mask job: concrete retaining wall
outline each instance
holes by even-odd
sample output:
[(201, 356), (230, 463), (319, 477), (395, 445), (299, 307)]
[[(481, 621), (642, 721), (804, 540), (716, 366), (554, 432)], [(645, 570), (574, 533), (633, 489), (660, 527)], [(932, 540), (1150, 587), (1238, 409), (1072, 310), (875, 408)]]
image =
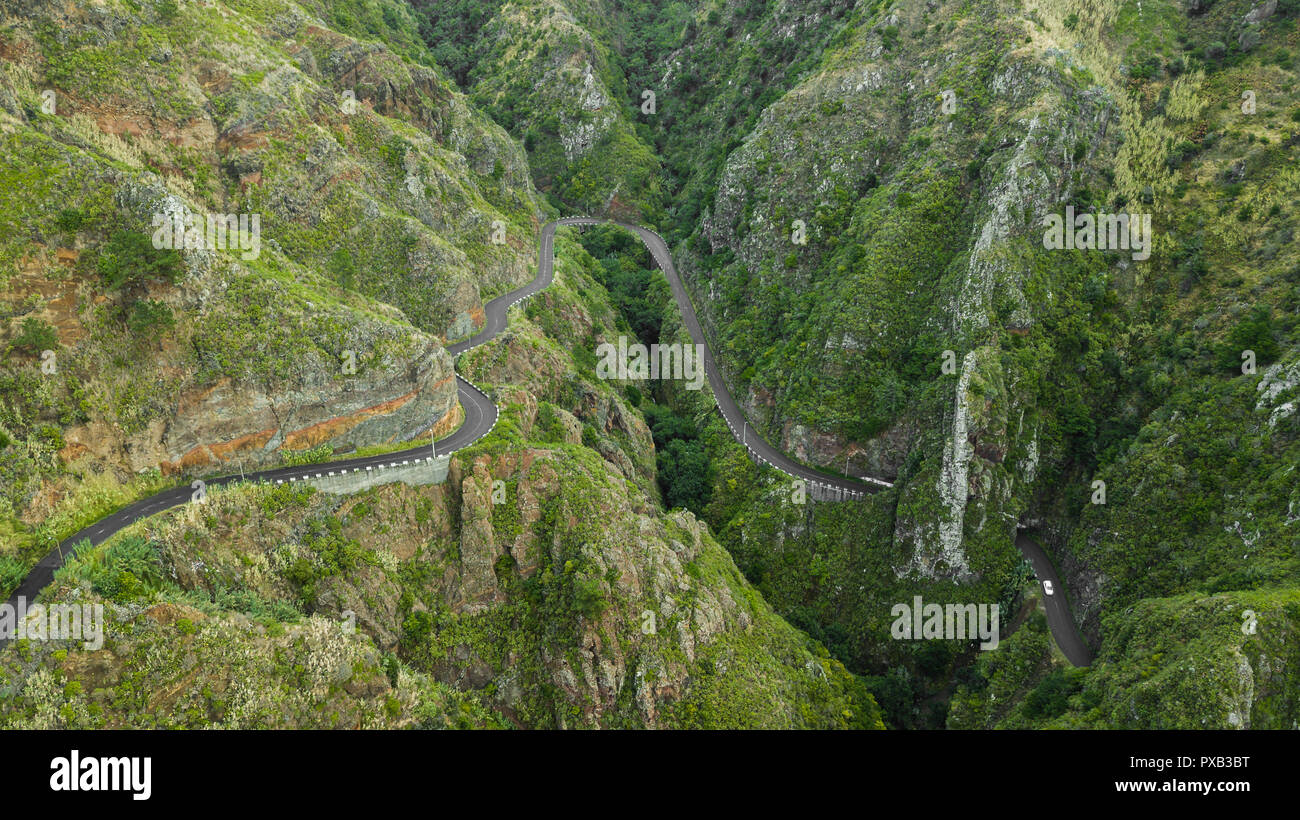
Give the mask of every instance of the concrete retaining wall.
[(276, 480), (276, 484), (307, 482), (321, 491), (336, 494), (350, 494), (380, 485), (399, 481), (413, 485), (437, 484), (446, 481), (451, 456), (438, 456), (387, 462), (380, 464), (343, 470), (329, 470), (325, 465), (317, 472), (295, 479)]

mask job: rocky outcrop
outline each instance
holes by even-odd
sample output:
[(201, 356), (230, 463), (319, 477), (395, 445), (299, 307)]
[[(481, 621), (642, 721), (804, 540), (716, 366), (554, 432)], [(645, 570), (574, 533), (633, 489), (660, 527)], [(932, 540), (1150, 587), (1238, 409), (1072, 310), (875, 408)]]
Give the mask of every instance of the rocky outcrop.
[(442, 347), (429, 340), (422, 358), (400, 363), (404, 368), (379, 372), (353, 382), (324, 374), (335, 366), (327, 362), (302, 382), (271, 393), (262, 387), (224, 378), (212, 386), (181, 392), (173, 415), (131, 436), (122, 436), (103, 422), (71, 428), (65, 435), (64, 458), (70, 462), (90, 454), (98, 460), (113, 461), (119, 454), (134, 472), (156, 467), (166, 474), (189, 474), (241, 463), (246, 467), (280, 463), (287, 452), (325, 446), (336, 452), (379, 443), (400, 443), (427, 435), (430, 428), (457, 408), (456, 387), (450, 360)]
[[(7, 421), (5, 436), (32, 441), (36, 454), (3, 489), (16, 500), (14, 514), (37, 523), (44, 512), (23, 510), (34, 492), (62, 469), (177, 475), (274, 464), (293, 452), (400, 443), (455, 424), (458, 414), (452, 364), (440, 344), (480, 329), (485, 298), (529, 280), (535, 269), (536, 198), (523, 150), (436, 72), (366, 34), (363, 43), (342, 19), (327, 27), (313, 10), (291, 4), (277, 9), (214, 7), (230, 23), (198, 50), (185, 32), (203, 12), (183, 4), (173, 11), (36, 2), (4, 38), (6, 70), (0, 78), (0, 134), (12, 159), (42, 181), (37, 206), (17, 205), (32, 186), (6, 178), (5, 209), (21, 214), (26, 229), (5, 255), (22, 261), (0, 295), (5, 318), (23, 316), (51, 324), (59, 338), (59, 378), (43, 381), (47, 396)], [(179, 276), (143, 276), (109, 286), (101, 273), (103, 247), (122, 231), (156, 240), (154, 216), (196, 217), (200, 226), (210, 213), (257, 217), (257, 249), (183, 246)], [(3, 377), (41, 377), (36, 356), (6, 357)], [(389, 17), (384, 25), (409, 28), (397, 49), (420, 48), (410, 16)], [(96, 54), (94, 71), (69, 70), (69, 61)], [(149, 54), (106, 48), (113, 41), (149, 46)], [(11, 337), (19, 321), (5, 322), (0, 335)], [(57, 107), (45, 112), (47, 87)]]
[(470, 96), (481, 105), (507, 109), (512, 133), (522, 139), (530, 152), (538, 188), (552, 193), (579, 212), (638, 220), (658, 204), (659, 159), (636, 131), (636, 117), (646, 119), (655, 115), (640, 113), (644, 89), (628, 90), (629, 98), (621, 98), (613, 91), (626, 83), (616, 69), (610, 46), (592, 34), (563, 0), (527, 0), (505, 4), (482, 26), (474, 59), (480, 69), (473, 72)]
[(1280, 362), (1268, 367), (1262, 375), (1256, 389), (1259, 395), (1256, 410), (1269, 412), (1268, 420), (1269, 426), (1275, 426), (1281, 421), (1295, 414), (1297, 406), (1297, 387), (1300, 387), (1300, 358), (1293, 358), (1287, 362)]
[[(522, 726), (877, 725), (875, 703), (851, 693), (843, 667), (818, 653), (762, 603), (703, 525), (688, 513), (660, 514), (609, 465), (585, 450), (522, 448), (455, 458), (446, 483), (419, 487), (390, 484), (345, 498), (283, 487), (246, 487), (212, 496), (207, 516), (178, 511), (143, 525), (160, 550), (166, 573), (183, 590), (239, 589), (258, 600), (300, 607), (325, 623), (355, 622), (357, 629), (444, 685), (474, 696)], [(250, 509), (275, 509), (274, 516), (238, 514)]]

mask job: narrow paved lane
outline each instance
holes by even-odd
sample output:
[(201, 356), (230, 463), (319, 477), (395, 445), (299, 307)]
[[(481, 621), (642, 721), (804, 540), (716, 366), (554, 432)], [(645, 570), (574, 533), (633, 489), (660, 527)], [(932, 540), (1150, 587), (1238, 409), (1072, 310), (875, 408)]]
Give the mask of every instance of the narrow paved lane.
[[(668, 280), (684, 323), (694, 343), (702, 346), (705, 352), (706, 374), (720, 411), (738, 442), (742, 442), (754, 457), (792, 476), (805, 479), (811, 484), (830, 490), (833, 497), (855, 498), (893, 485), (880, 479), (867, 477), (857, 479), (828, 476), (796, 462), (764, 440), (747, 422), (744, 415), (726, 387), (686, 290), (674, 267), (666, 242), (657, 234), (640, 226), (615, 222), (641, 239)], [(1021, 552), (1031, 563), (1039, 580), (1051, 580), (1055, 590), (1053, 595), (1044, 597), (1049, 626), (1056, 641), (1069, 661), (1076, 666), (1089, 666), (1092, 654), (1076, 628), (1065, 600), (1064, 587), (1045, 551), (1025, 534), (1018, 532), (1015, 542)], [(564, 225), (596, 225), (610, 221), (585, 217), (559, 220)]]
[(1049, 557), (1040, 545), (1025, 532), (1017, 531), (1016, 545), (1031, 563), (1039, 581), (1050, 581), (1055, 589), (1052, 595), (1042, 595), (1050, 630), (1057, 644), (1071, 664), (1077, 667), (1091, 666), (1093, 654), (1079, 632), (1069, 610), (1065, 588)]
[[(851, 500), (893, 485), (873, 477), (850, 478), (825, 474), (793, 460), (762, 438), (749, 423), (726, 387), (686, 290), (675, 269), (666, 243), (658, 234), (636, 225), (614, 223), (638, 235), (668, 280), (682, 318), (693, 342), (703, 348), (706, 376), (720, 411), (737, 441), (747, 448), (751, 456), (793, 477), (805, 480), (813, 491), (824, 498)], [(218, 487), (241, 481), (291, 481), (331, 472), (406, 463), (415, 460), (448, 455), (481, 439), (495, 427), (500, 411), (484, 392), (457, 374), (458, 396), (466, 417), (458, 430), (436, 442), (436, 446), (422, 445), (393, 453), (204, 479), (206, 487)], [(145, 498), (93, 523), (63, 541), (37, 564), (7, 600), (15, 608), (20, 597), (30, 602), (52, 581), (55, 572), (73, 552), (74, 545), (85, 540), (96, 546), (135, 521), (191, 501), (193, 489), (182, 485)], [(553, 279), (555, 231), (558, 225), (595, 225), (610, 221), (578, 216), (547, 223), (540, 232), (538, 275), (526, 286), (493, 299), (485, 307), (485, 327), (470, 338), (446, 347), (454, 357), (493, 339), (508, 326), (508, 309), (550, 286)], [(1019, 534), (1015, 543), (1033, 564), (1040, 579), (1052, 579), (1058, 592), (1046, 599), (1051, 630), (1072, 664), (1087, 665), (1091, 656), (1074, 626), (1060, 590), (1064, 589), (1044, 551), (1028, 537)]]
[[(404, 450), (378, 455), (257, 471), (241, 475), (229, 475), (202, 479), (206, 488), (219, 487), (243, 481), (294, 481), (322, 474), (399, 465), (436, 456), (445, 456), (474, 443), (490, 432), (498, 421), (499, 409), (483, 391), (457, 374), (458, 399), (466, 417), (456, 431), (437, 441), (435, 446), (421, 444)], [(136, 521), (188, 502), (193, 498), (194, 489), (187, 485), (169, 489), (138, 501), (91, 524), (66, 539), (44, 556), (10, 595), (7, 602), (15, 608), (20, 597), (31, 603), (53, 579), (54, 574), (74, 551), (75, 545), (83, 541), (98, 545)], [(482, 330), (470, 338), (447, 347), (448, 352), (455, 356), (491, 340), (506, 328), (509, 308), (548, 287), (552, 281), (554, 222), (543, 228), (539, 246), (539, 273), (528, 285), (494, 299), (484, 306), (485, 322)]]
[[(892, 486), (889, 482), (872, 477), (851, 478), (827, 474), (793, 460), (762, 438), (747, 420), (726, 386), (683, 283), (675, 269), (666, 243), (658, 234), (639, 226), (614, 222), (622, 227), (633, 232), (641, 239), (668, 280), (680, 313), (693, 342), (703, 348), (706, 374), (720, 412), (737, 441), (745, 446), (753, 457), (792, 477), (801, 479), (816, 487), (830, 491), (831, 497), (856, 498)], [(580, 217), (560, 220), (563, 225), (587, 225), (602, 224), (608, 220)]]

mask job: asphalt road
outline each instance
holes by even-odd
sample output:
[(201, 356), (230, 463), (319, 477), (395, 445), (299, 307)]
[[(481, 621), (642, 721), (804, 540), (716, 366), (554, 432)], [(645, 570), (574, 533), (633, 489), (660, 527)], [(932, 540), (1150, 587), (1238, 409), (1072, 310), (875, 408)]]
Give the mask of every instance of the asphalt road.
[(1090, 666), (1092, 662), (1092, 652), (1081, 636), (1071, 615), (1065, 597), (1065, 587), (1058, 576), (1050, 559), (1042, 547), (1025, 532), (1018, 530), (1015, 544), (1031, 563), (1039, 581), (1051, 581), (1054, 591), (1052, 595), (1043, 595), (1043, 600), (1050, 629), (1055, 641), (1071, 664), (1077, 667)]
[[(867, 476), (853, 478), (829, 475), (794, 461), (763, 439), (748, 423), (724, 383), (694, 308), (673, 264), (666, 242), (658, 234), (636, 225), (614, 223), (638, 235), (667, 279), (693, 343), (702, 346), (707, 378), (720, 412), (738, 442), (742, 443), (753, 457), (791, 476), (805, 480), (824, 497), (852, 499), (892, 486), (889, 482)], [(500, 411), (484, 392), (457, 374), (458, 394), (466, 419), (455, 432), (437, 441), (435, 449), (425, 444), (393, 453), (204, 479), (205, 487), (218, 487), (241, 481), (287, 481), (324, 473), (400, 464), (434, 455), (444, 456), (478, 441), (493, 429)], [(186, 485), (164, 491), (134, 503), (95, 522), (61, 542), (39, 562), (7, 600), (14, 607), (21, 596), (30, 602), (47, 586), (79, 541), (87, 540), (93, 545), (100, 544), (129, 524), (191, 500), (194, 489)], [(609, 221), (577, 216), (545, 224), (540, 234), (538, 275), (528, 285), (493, 299), (485, 307), (485, 327), (473, 336), (446, 348), (454, 357), (491, 340), (507, 327), (508, 308), (547, 288), (553, 280), (554, 236), (557, 225), (595, 225)], [(1090, 654), (1067, 610), (1059, 578), (1042, 548), (1020, 532), (1015, 544), (1033, 565), (1040, 579), (1051, 579), (1058, 592), (1045, 598), (1051, 630), (1066, 656), (1074, 665), (1090, 664)]]
[[(700, 322), (682, 282), (674, 267), (666, 242), (654, 232), (637, 225), (614, 223), (637, 234), (667, 278), (685, 325), (694, 343), (702, 346), (705, 357), (706, 375), (720, 411), (738, 442), (742, 442), (753, 456), (787, 474), (827, 488), (845, 498), (859, 497), (893, 485), (873, 477), (848, 478), (825, 475), (791, 459), (764, 440), (747, 422), (744, 415), (730, 394), (715, 363)], [(1016, 545), (1030, 562), (1040, 580), (1051, 580), (1055, 590), (1052, 596), (1043, 595), (1050, 630), (1066, 657), (1074, 666), (1088, 666), (1091, 662), (1091, 652), (1079, 633), (1071, 616), (1065, 598), (1064, 587), (1043, 548), (1022, 532), (1017, 532)], [(600, 224), (607, 220), (582, 217), (559, 220), (564, 225)]]
[[(493, 429), (500, 414), (497, 406), (484, 392), (457, 374), (458, 397), (465, 414), (464, 421), (456, 431), (437, 441), (435, 446), (421, 444), (407, 449), (379, 455), (337, 460), (324, 463), (272, 469), (203, 479), (205, 489), (243, 481), (288, 481), (322, 474), (398, 465), (420, 459), (448, 455), (479, 440)], [(64, 540), (41, 559), (9, 597), (7, 603), (16, 607), (20, 597), (32, 603), (41, 590), (51, 583), (55, 572), (73, 552), (75, 545), (85, 540), (97, 546), (133, 522), (191, 501), (195, 488), (181, 485), (136, 502), (93, 523)], [(447, 347), (448, 352), (455, 356), (489, 341), (506, 328), (509, 308), (549, 286), (552, 280), (554, 223), (544, 226), (540, 240), (538, 276), (526, 286), (491, 300), (484, 306), (485, 324), (481, 331), (468, 339)]]
[[(827, 474), (793, 460), (763, 439), (748, 422), (725, 385), (690, 299), (672, 261), (666, 242), (655, 233), (642, 227), (623, 223), (614, 223), (637, 234), (667, 278), (683, 320), (693, 342), (703, 348), (706, 375), (720, 412), (738, 443), (742, 443), (754, 457), (790, 476), (831, 492), (831, 497), (856, 498), (892, 486), (889, 482), (868, 476), (853, 478)], [(559, 220), (566, 225), (602, 224), (608, 220), (581, 217)]]

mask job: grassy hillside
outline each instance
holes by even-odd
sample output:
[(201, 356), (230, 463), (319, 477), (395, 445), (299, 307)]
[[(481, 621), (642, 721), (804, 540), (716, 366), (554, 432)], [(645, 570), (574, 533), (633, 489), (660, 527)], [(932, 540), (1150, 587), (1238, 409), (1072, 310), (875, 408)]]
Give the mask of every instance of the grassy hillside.
[[(442, 341), (471, 333), (482, 320), (482, 301), (532, 277), (539, 205), (519, 146), (453, 89), (416, 34), (412, 12), (402, 4), (125, 4), (35, 4), (0, 33), (0, 141), (9, 160), (0, 173), (0, 341), (5, 353), (0, 369), (0, 528), (4, 589), (53, 543), (125, 501), (190, 475), (279, 461), (285, 453), (389, 444), (410, 439), (433, 423), (456, 424), (455, 389)], [(261, 236), (242, 247), (158, 249), (153, 244), (159, 214), (198, 217), (227, 214), (257, 217)], [(399, 404), (385, 419), (366, 421), (368, 408)]]

